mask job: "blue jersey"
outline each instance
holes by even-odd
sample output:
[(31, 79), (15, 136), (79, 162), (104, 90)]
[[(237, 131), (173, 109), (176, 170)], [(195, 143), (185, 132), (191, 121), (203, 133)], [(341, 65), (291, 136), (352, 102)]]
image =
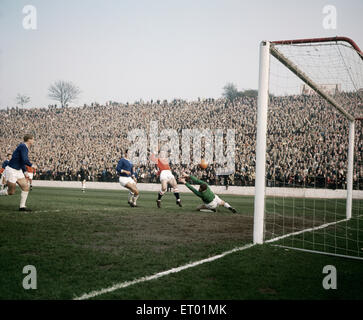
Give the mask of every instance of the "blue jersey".
[(4, 170), (9, 163), (9, 160), (5, 160), (2, 165), (2, 168), (4, 168)]
[(25, 165), (32, 166), (31, 162), (29, 161), (28, 154), (28, 149), (26, 145), (27, 144), (22, 143), (18, 145), (18, 146), (15, 150), (12, 155), (12, 157), (8, 165), (12, 168), (18, 170), (22, 169), (25, 170)]
[[(132, 162), (124, 158), (122, 158), (118, 163), (116, 170), (120, 176), (127, 177), (134, 176), (133, 167), (133, 166)], [(120, 171), (122, 170), (126, 170), (130, 172), (130, 174), (127, 174), (123, 172)]]

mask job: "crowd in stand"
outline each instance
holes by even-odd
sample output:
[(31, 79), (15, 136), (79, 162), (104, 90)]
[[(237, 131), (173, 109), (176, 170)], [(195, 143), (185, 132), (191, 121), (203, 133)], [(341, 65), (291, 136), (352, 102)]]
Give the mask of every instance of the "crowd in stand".
[[(136, 128), (143, 129), (149, 132), (151, 121), (158, 121), (159, 131), (166, 129), (175, 129), (179, 133), (184, 129), (234, 129), (235, 133), (235, 173), (228, 176), (216, 176), (216, 164), (211, 163), (206, 170), (202, 170), (196, 165), (172, 165), (172, 169), (177, 175), (183, 170), (187, 168), (210, 183), (215, 184), (250, 186), (254, 185), (255, 177), (257, 100), (253, 97), (240, 97), (232, 102), (222, 99), (200, 99), (191, 102), (182, 100), (138, 102), (132, 104), (108, 103), (104, 105), (94, 104), (77, 107), (55, 107), (23, 109), (13, 108), (0, 110), (0, 157), (4, 160), (7, 153), (13, 151), (25, 133), (33, 133), (37, 141), (30, 152), (30, 159), (39, 166), (36, 179), (65, 180), (79, 180), (79, 171), (81, 167), (87, 170), (89, 181), (117, 181), (116, 166), (125, 148), (129, 147), (128, 132)], [(349, 125), (347, 120), (338, 112), (316, 95), (296, 95), (294, 96), (270, 97), (267, 133), (267, 162), (266, 166), (267, 186), (292, 186), (346, 188), (348, 136)], [(354, 187), (363, 190), (363, 121), (356, 121), (355, 146)], [(346, 109), (357, 116), (362, 109), (362, 97), (356, 94), (346, 93), (340, 95)], [(139, 182), (158, 182), (154, 164), (136, 166)]]

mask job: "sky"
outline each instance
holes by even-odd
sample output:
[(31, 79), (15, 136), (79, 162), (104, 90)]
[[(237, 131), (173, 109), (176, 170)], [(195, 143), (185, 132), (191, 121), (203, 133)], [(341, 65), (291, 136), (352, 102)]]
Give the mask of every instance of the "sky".
[[(103, 103), (110, 100), (125, 103), (139, 100), (183, 98), (190, 101), (199, 98), (220, 98), (226, 83), (234, 83), (239, 90), (256, 89), (258, 85), (259, 43), (263, 40), (291, 39), (334, 36), (338, 35), (350, 37), (362, 48), (363, 38), (362, 0), (304, 0), (244, 1), (238, 0), (59, 0), (0, 0), (0, 109), (16, 106), (16, 94), (27, 94), (31, 99), (27, 107), (45, 107), (56, 102), (47, 98), (48, 86), (58, 80), (71, 81), (80, 88), (81, 93), (74, 105), (94, 102)], [(22, 12), (25, 4), (36, 7), (37, 21), (36, 30), (23, 28), (23, 19), (27, 16)], [(337, 16), (336, 29), (324, 29), (323, 24), (324, 15), (323, 8), (327, 5), (336, 6)]]

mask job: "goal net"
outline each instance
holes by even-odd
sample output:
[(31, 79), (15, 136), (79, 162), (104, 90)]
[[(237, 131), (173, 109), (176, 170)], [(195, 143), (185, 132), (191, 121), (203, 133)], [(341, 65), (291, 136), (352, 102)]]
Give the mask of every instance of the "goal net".
[(260, 50), (260, 70), (257, 125), (256, 164), (256, 185), (254, 217), (254, 243), (266, 242), (285, 247), (308, 251), (363, 259), (363, 81), (363, 54), (352, 40), (342, 37), (333, 38), (262, 42)]

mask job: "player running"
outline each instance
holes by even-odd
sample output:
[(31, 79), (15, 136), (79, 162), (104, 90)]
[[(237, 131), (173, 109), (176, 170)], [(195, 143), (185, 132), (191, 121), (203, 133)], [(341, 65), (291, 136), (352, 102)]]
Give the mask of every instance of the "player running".
[(137, 207), (137, 200), (139, 196), (139, 191), (136, 186), (137, 181), (133, 170), (133, 166), (132, 162), (128, 159), (128, 148), (125, 152), (124, 157), (120, 159), (116, 168), (116, 170), (119, 175), (119, 181), (122, 187), (129, 189), (128, 204), (132, 207)]
[(0, 196), (4, 196), (11, 195), (15, 194), (16, 184), (18, 184), (22, 191), (21, 190), (20, 204), (19, 211), (30, 211), (32, 210), (26, 207), (26, 201), (28, 196), (29, 190), (29, 186), (23, 172), (25, 169), (25, 164), (36, 169), (38, 167), (32, 164), (29, 160), (28, 155), (28, 151), (30, 147), (34, 144), (34, 137), (27, 133), (24, 137), (24, 143), (19, 144), (13, 153), (11, 159), (6, 167), (4, 171), (4, 175), (8, 188), (4, 190), (0, 191)]
[[(221, 199), (216, 195), (212, 191), (207, 183), (194, 177), (195, 176), (189, 175), (184, 173), (182, 177), (178, 181), (184, 184), (195, 194), (202, 199), (202, 201), (205, 203), (197, 207), (197, 210), (200, 211), (203, 209), (207, 209), (211, 210), (215, 213), (218, 206), (223, 206), (228, 209), (234, 213), (238, 212), (226, 202)], [(184, 179), (189, 178), (195, 183), (200, 185), (199, 190), (197, 190), (190, 184)]]
[(0, 169), (0, 190), (7, 188), (6, 182), (4, 177), (3, 174), (6, 167), (9, 163), (11, 158), (11, 154), (7, 154), (7, 159), (2, 163), (2, 167)]
[(161, 151), (158, 158), (152, 153), (150, 157), (150, 160), (157, 165), (158, 169), (157, 175), (159, 175), (161, 184), (161, 189), (158, 194), (157, 204), (158, 208), (161, 208), (161, 199), (167, 190), (168, 183), (173, 189), (173, 191), (176, 198), (176, 204), (180, 207), (182, 207), (179, 191), (177, 187), (177, 183), (175, 178), (171, 171), (169, 164), (169, 160), (165, 151)]

